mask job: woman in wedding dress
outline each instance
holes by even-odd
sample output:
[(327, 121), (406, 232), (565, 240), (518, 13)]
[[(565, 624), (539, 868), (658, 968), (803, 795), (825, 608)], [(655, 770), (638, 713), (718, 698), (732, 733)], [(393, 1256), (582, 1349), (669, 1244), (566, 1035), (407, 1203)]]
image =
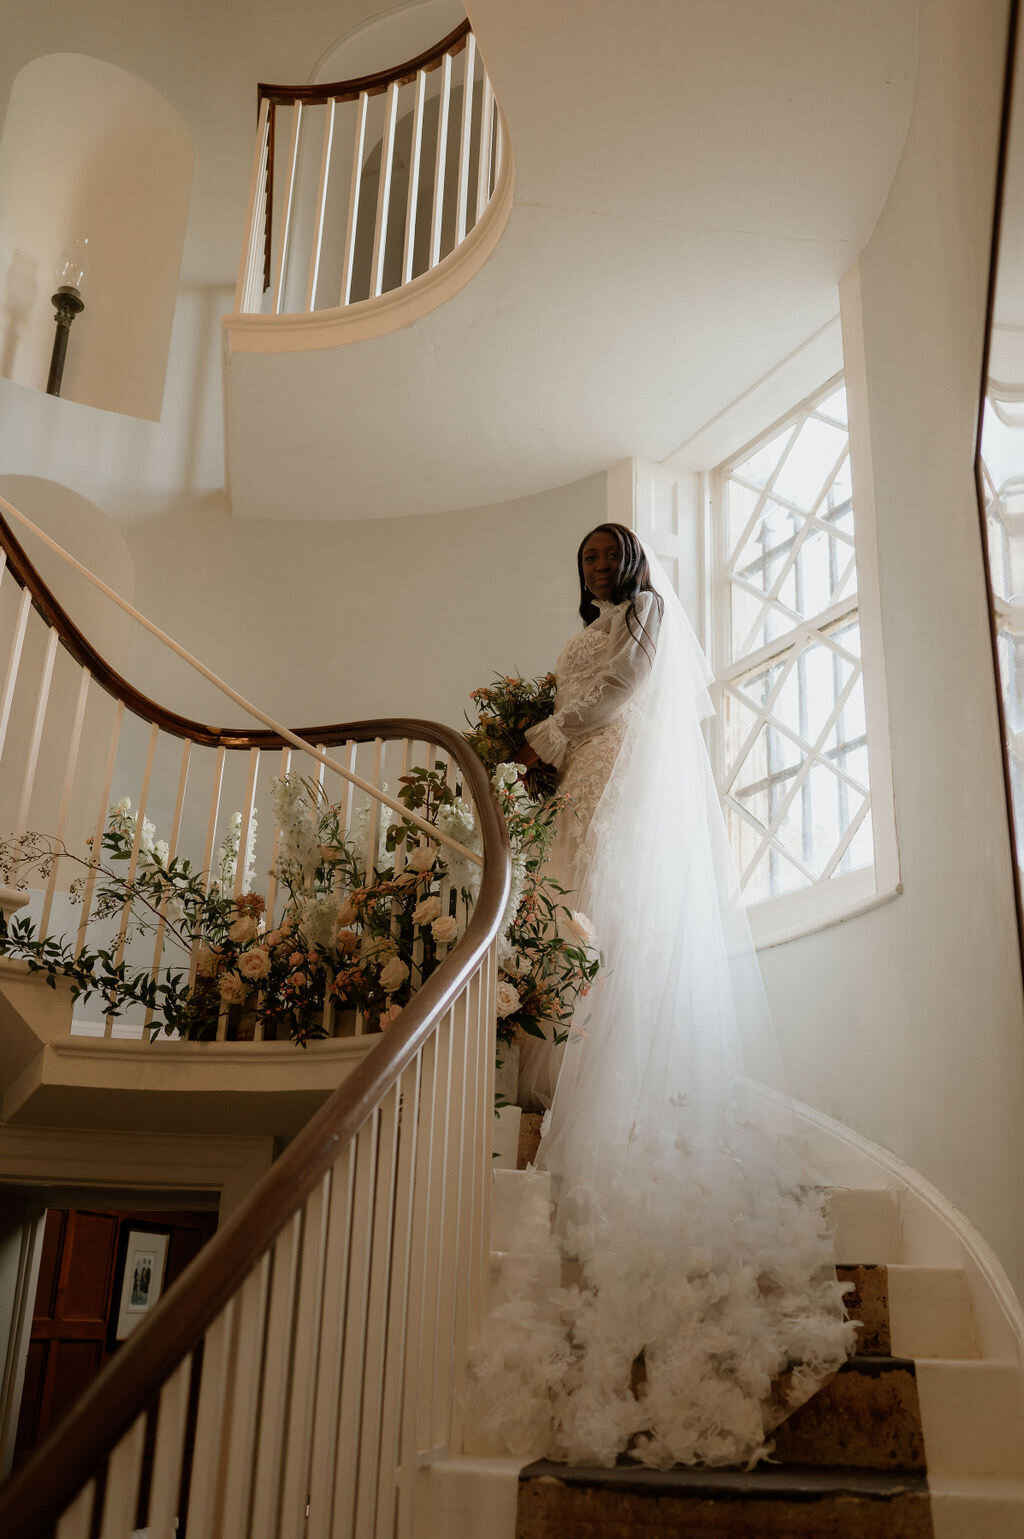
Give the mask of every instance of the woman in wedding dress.
[(584, 538), (578, 553), (583, 628), (558, 657), (554, 714), (527, 733), (530, 753), (556, 766), (574, 809), (561, 815), (548, 870), (593, 922), (603, 961), (598, 981), (578, 1007), (564, 1049), (526, 1043), (524, 1083), (548, 1111), (536, 1164), (550, 1173), (556, 1220), (550, 1232), (546, 1199), (524, 1214), (516, 1245), (536, 1263), (547, 1246), (580, 1263), (581, 1283), (565, 1290), (527, 1289), (530, 1265), (494, 1309), (475, 1363), (492, 1429), (515, 1452), (607, 1465), (624, 1453), (648, 1465), (750, 1463), (768, 1450), (770, 1429), (838, 1369), (852, 1347), (853, 1327), (846, 1323), (820, 1188), (788, 1142), (781, 1069), (700, 724), (711, 711), (710, 673), (687, 619), (656, 558), (623, 526), (604, 523)]

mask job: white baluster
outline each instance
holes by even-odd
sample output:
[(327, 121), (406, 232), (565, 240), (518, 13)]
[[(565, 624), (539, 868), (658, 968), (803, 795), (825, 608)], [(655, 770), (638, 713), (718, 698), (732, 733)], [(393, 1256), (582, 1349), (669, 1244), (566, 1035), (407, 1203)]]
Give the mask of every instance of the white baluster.
[(100, 1533), (105, 1536), (130, 1536), (136, 1526), (135, 1522), (145, 1435), (145, 1415), (139, 1417), (115, 1447), (108, 1462)]
[(202, 1371), (188, 1509), (188, 1539), (220, 1539), (220, 1505), (221, 1481), (229, 1423), (233, 1370), (234, 1318), (239, 1297), (236, 1293), (206, 1331), (202, 1362)]
[(14, 636), (8, 658), (8, 663), (2, 696), (0, 696), (0, 759), (3, 754), (13, 699), (19, 671), (28, 618), (31, 608), (31, 592), (25, 587), (22, 592)]
[(399, 91), (398, 85), (392, 81), (387, 90), (385, 108), (385, 118), (381, 149), (381, 155), (370, 285), (370, 297), (378, 297), (382, 293), (394, 153), (394, 147)]
[(428, 267), (434, 267), (440, 259), (446, 165), (447, 159), (447, 141), (450, 104), (452, 68), (452, 55), (446, 54), (441, 69), (438, 127), (436, 142), (433, 199)]
[[(277, 899), (278, 877), (274, 874), (277, 866), (280, 844), (280, 829), (275, 825), (271, 862), (271, 873), (268, 879), (266, 916), (268, 928), (274, 928), (274, 917)], [(292, 750), (287, 746), (282, 749), (279, 771), (279, 778), (286, 776), (290, 770)]]
[(305, 1203), (299, 1287), (293, 1325), (294, 1333), (287, 1390), (288, 1412), (280, 1528), (273, 1539), (307, 1539), (307, 1509), (309, 1501), (312, 1445), (317, 1432), (315, 1412), (322, 1336), (321, 1327), (324, 1307), (332, 1292), (342, 1286), (341, 1278), (325, 1277), (329, 1224), (336, 1202), (347, 1201), (347, 1161), (352, 1154), (349, 1149), (327, 1174)]
[(240, 828), (233, 892), (233, 896), (236, 900), (245, 892), (246, 858), (249, 834), (255, 809), (255, 794), (260, 758), (260, 749), (255, 746), (250, 749), (248, 778)]
[[(92, 863), (102, 860), (102, 840), (107, 821), (113, 778), (125, 708), (123, 701), (118, 701), (115, 708), (114, 722), (102, 786), (98, 817), (93, 832), (90, 852)], [(89, 870), (83, 894), (82, 909), (76, 940), (76, 956), (80, 955), (85, 945), (86, 934), (97, 877), (95, 868)]]
[(290, 257), (291, 224), (303, 115), (303, 105), (299, 100), (293, 103), (292, 128), (286, 178), (282, 203), (279, 240), (278, 271), (273, 310), (275, 314), (281, 312), (285, 297), (285, 288)]
[(259, 297), (262, 290), (263, 262), (265, 236), (266, 188), (269, 131), (269, 102), (264, 98), (260, 108), (248, 204), (246, 236), (236, 289), (234, 305), (237, 313), (251, 313), (259, 310)]
[(92, 1527), (93, 1506), (96, 1492), (95, 1480), (90, 1479), (58, 1520), (56, 1531), (56, 1539), (89, 1539)]
[(468, 1196), (463, 1187), (464, 1149), (466, 1135), (467, 989), (464, 985), (446, 1019), (450, 1038), (450, 1069), (444, 1185), (444, 1213), (441, 1246), (437, 1346), (432, 1427), (432, 1447), (447, 1449), (451, 1428), (453, 1366), (457, 1347), (458, 1327), (462, 1325), (465, 1309), (465, 1287), (463, 1246), (464, 1206)]
[[(55, 843), (58, 848), (62, 847), (74, 784), (88, 693), (91, 676), (83, 666), (80, 673), (79, 689), (69, 738), (65, 773), (55, 833)], [(39, 935), (47, 935), (60, 862), (55, 859), (48, 879), (39, 928)]]
[(415, 1173), (414, 1159), (417, 1146), (420, 1086), (420, 1060), (418, 1056), (400, 1078), (398, 1149), (393, 1225), (393, 1250), (388, 1307), (388, 1331), (382, 1404), (381, 1437), (377, 1491), (377, 1531), (381, 1534), (394, 1535), (402, 1410), (401, 1398), (409, 1340), (410, 1280), (414, 1274), (412, 1253)]
[(412, 280), (414, 267), (416, 226), (422, 158), (423, 124), (427, 77), (425, 69), (417, 72), (414, 104), (411, 126), (411, 142), (408, 193), (402, 273), (403, 284)]
[(469, 176), (474, 87), (474, 70), (476, 54), (475, 37), (471, 32), (466, 40), (464, 55), (462, 119), (460, 136), (455, 245), (461, 244), (466, 234), (469, 193)]
[(153, 1468), (146, 1521), (151, 1539), (171, 1539), (179, 1510), (180, 1487), (184, 1453), (184, 1444), (193, 1362), (189, 1354), (163, 1385), (160, 1395)]
[[(130, 888), (137, 871), (142, 842), (145, 817), (159, 731), (155, 722), (151, 727), (141, 790), (136, 815), (135, 829), (130, 858), (125, 880)], [(129, 897), (123, 905), (114, 955), (115, 966), (119, 966), (123, 959), (133, 900)], [(105, 1036), (109, 1037), (112, 1033), (113, 1016), (108, 1014), (105, 1019)]]
[(429, 1369), (425, 1344), (425, 1321), (426, 1253), (431, 1204), (431, 1154), (437, 1083), (437, 1033), (427, 1040), (416, 1060), (420, 1067), (410, 1246), (410, 1274), (406, 1321), (397, 1466), (398, 1535), (403, 1539), (412, 1539), (415, 1515), (416, 1477), (419, 1450), (418, 1425), (424, 1378)]
[(27, 829), (30, 802), (35, 779), (59, 636), (56, 628), (50, 627), (37, 696), (36, 706), (26, 759), (21, 793), (15, 823), (15, 837), (20, 837)]
[(363, 92), (359, 96), (345, 242), (341, 290), (339, 305), (344, 306), (350, 303), (355, 248), (366, 129), (368, 98), (367, 93)]
[(430, 1132), (430, 1209), (422, 1263), (424, 1275), (423, 1338), (424, 1353), (419, 1390), (418, 1448), (423, 1453), (435, 1448), (433, 1432), (441, 1324), (444, 1302), (440, 1293), (447, 1194), (446, 1190), (450, 1100), (452, 1042), (452, 1020), (450, 1010), (438, 1023), (436, 1030), (436, 1082)]
[(343, 1363), (346, 1344), (346, 1289), (353, 1232), (355, 1192), (355, 1146), (349, 1145), (334, 1170), (334, 1187), (327, 1242), (326, 1276), (334, 1281), (323, 1293), (320, 1347), (316, 1377), (316, 1408), (310, 1462), (308, 1539), (327, 1539), (331, 1534), (344, 1531), (332, 1526), (334, 1470), (337, 1452)]
[[(183, 743), (181, 762), (175, 808), (168, 843), (168, 863), (176, 857), (192, 748), (191, 740), (186, 738)], [(159, 975), (166, 927), (165, 912), (166, 904), (161, 904), (161, 917), (157, 926), (151, 974), (151, 979), (155, 983)], [(150, 1027), (154, 1013), (152, 1009), (147, 1009), (143, 1027)]]
[(302, 1252), (303, 1216), (300, 1209), (283, 1229), (274, 1244), (258, 1440), (254, 1460), (254, 1479), (251, 1539), (278, 1539), (285, 1446), (288, 1429), (288, 1387), (291, 1368), (291, 1348)]
[[(352, 1533), (360, 1424), (360, 1409), (364, 1371), (372, 1241), (372, 1224), (377, 1168), (377, 1154), (380, 1113), (379, 1108), (362, 1126), (357, 1137), (355, 1178), (350, 1235), (348, 1282), (343, 1333), (343, 1355), (340, 1388), (337, 1445), (334, 1466), (334, 1533), (346, 1535)], [(321, 1539), (314, 1529), (308, 1539)]]
[(478, 156), (475, 221), (479, 219), (490, 197), (490, 178), (494, 101), (493, 88), (488, 72), (483, 69), (482, 100)]
[(271, 1254), (267, 1251), (246, 1278), (235, 1296), (237, 1301), (231, 1394), (228, 1408), (230, 1428), (222, 1477), (222, 1508), (219, 1539), (249, 1539), (258, 1417), (263, 1393), (262, 1370), (268, 1299)]
[(355, 1531), (356, 1539), (373, 1539), (378, 1530), (376, 1523), (376, 1499), (379, 1470), (381, 1425), (393, 1236), (399, 1088), (396, 1083), (381, 1105), (377, 1159), (373, 1230), (362, 1397), (360, 1408), (360, 1441)]
[(325, 105), (325, 117), (322, 147), (320, 175), (315, 210), (315, 219), (312, 243), (306, 303), (307, 312), (316, 309), (316, 296), (322, 248), (323, 232), (328, 189), (337, 102), (332, 98)]

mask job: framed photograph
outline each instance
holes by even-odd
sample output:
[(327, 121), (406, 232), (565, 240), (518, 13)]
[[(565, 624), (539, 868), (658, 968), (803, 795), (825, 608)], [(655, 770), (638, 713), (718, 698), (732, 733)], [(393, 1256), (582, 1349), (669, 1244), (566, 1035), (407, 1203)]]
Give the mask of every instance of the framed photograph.
[(124, 1245), (120, 1290), (120, 1300), (114, 1335), (116, 1342), (127, 1338), (160, 1296), (163, 1280), (169, 1237), (168, 1232), (129, 1227)]

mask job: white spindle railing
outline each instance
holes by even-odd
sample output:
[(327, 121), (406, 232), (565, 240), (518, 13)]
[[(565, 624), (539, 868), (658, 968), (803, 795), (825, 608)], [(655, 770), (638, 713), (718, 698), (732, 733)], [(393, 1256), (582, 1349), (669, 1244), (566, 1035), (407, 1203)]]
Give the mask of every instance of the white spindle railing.
[(495, 193), (501, 169), (502, 120), (489, 76), (467, 22), (425, 54), (377, 75), (319, 86), (260, 86), (261, 103), (235, 309), (238, 314), (294, 314), (373, 300), (422, 276), (462, 244), (483, 217)]
[[(242, 789), (238, 866), (245, 865), (245, 832), (265, 771), (305, 765), (352, 815), (356, 792), (370, 795), (374, 826), (384, 806), (401, 807), (382, 787), (426, 754), (474, 806), (484, 854), (480, 893), (464, 936), (237, 1212), (162, 1299), (25, 1468), (0, 1491), (0, 1530), (7, 1539), (125, 1539), (140, 1526), (156, 1539), (187, 1531), (190, 1539), (412, 1539), (416, 1474), (425, 1462), (462, 1447), (460, 1392), (469, 1347), (481, 1323), (489, 1236), (497, 928), (508, 890), (508, 843), (483, 770), (454, 735), (425, 723), (352, 725), (320, 747), (245, 707), (270, 729), (272, 755), (246, 731), (219, 734), (161, 713), (108, 670), (104, 674), (4, 527), (7, 568), (0, 586), (0, 618), (19, 657), (39, 666), (9, 669), (8, 737), (1, 775), (13, 759), (30, 826), (45, 824), (51, 791), (55, 828), (101, 835), (116, 776), (130, 764), (138, 774), (138, 809), (169, 809), (168, 840), (177, 849), (203, 837), (208, 866), (233, 786)], [(87, 795), (80, 796), (75, 764), (86, 765)], [(20, 582), (31, 582), (34, 606), (24, 607)], [(1, 497), (10, 518), (35, 528)], [(80, 939), (91, 923), (86, 891)], [(99, 722), (89, 714), (94, 701), (107, 706)], [(131, 858), (140, 856), (141, 815)], [(73, 707), (70, 742), (64, 703)], [(431, 839), (438, 831), (414, 817)]]

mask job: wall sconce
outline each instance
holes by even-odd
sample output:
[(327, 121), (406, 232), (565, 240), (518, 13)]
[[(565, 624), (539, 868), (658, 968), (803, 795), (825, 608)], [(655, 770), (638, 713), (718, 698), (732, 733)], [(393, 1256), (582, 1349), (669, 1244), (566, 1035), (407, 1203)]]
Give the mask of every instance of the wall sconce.
[(46, 392), (59, 397), (71, 323), (85, 308), (80, 291), (85, 271), (85, 263), (88, 252), (88, 237), (79, 237), (62, 251), (56, 270), (58, 288), (51, 300), (55, 309), (55, 333)]

